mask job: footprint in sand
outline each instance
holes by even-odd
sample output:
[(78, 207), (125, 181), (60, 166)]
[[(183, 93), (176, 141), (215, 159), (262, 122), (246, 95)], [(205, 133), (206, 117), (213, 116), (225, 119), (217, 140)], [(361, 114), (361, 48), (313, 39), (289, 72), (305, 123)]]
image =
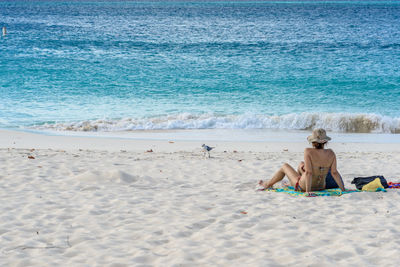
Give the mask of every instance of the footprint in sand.
[(215, 219), (208, 219), (210, 220), (206, 220), (195, 223), (190, 226), (185, 226), (189, 229), (198, 230), (200, 230), (206, 227), (215, 222)]
[(130, 184), (136, 182), (140, 179), (140, 177), (133, 175), (127, 173), (119, 170), (114, 170), (112, 171), (105, 172), (97, 171), (87, 171), (83, 173), (76, 175), (75, 178), (77, 181), (84, 182), (96, 182), (96, 183), (104, 181), (108, 181), (113, 182)]

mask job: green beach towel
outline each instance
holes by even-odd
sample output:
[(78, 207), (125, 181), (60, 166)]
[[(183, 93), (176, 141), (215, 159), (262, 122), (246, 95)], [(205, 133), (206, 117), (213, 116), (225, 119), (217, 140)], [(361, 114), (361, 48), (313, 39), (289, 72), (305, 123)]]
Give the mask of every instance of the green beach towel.
[[(327, 189), (319, 191), (313, 191), (312, 193), (312, 197), (323, 196), (340, 196), (344, 194), (359, 192), (362, 192), (359, 190), (347, 190), (343, 192), (338, 188), (334, 188), (336, 189)], [(273, 189), (265, 189), (264, 191), (282, 192), (287, 193), (294, 196), (306, 196), (306, 192), (296, 191), (295, 192), (295, 188), (292, 186), (288, 186), (288, 187)]]

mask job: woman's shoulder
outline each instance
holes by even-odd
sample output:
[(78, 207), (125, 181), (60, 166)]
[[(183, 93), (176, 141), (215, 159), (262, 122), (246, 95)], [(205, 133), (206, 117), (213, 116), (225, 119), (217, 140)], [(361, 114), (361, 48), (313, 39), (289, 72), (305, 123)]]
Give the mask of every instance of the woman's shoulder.
[(305, 148), (304, 151), (305, 156), (306, 155), (312, 153), (313, 148)]
[(335, 154), (333, 150), (331, 149), (324, 149), (328, 152), (327, 153)]
[(330, 158), (335, 158), (336, 156), (336, 155), (332, 149), (325, 149), (325, 155)]

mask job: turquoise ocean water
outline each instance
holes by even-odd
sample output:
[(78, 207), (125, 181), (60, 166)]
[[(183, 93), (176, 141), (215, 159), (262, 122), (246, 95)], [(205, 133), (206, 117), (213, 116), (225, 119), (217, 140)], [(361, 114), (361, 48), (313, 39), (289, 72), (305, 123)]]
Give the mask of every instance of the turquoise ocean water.
[(214, 1), (144, 2), (120, 1), (0, 1), (0, 27), (7, 27), (7, 35), (0, 37), (0, 127), (49, 130), (92, 131), (118, 131), (186, 129), (280, 129), (305, 130), (320, 126), (336, 132), (400, 133), (400, 1)]

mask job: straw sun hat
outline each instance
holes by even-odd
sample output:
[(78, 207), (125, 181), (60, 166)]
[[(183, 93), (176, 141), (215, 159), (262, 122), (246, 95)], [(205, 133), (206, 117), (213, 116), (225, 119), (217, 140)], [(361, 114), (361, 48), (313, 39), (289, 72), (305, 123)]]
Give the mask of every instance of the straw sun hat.
[(318, 143), (325, 143), (332, 139), (326, 135), (326, 131), (325, 130), (321, 128), (316, 128), (318, 129), (314, 129), (311, 135), (307, 137), (307, 140), (311, 143), (315, 142)]

